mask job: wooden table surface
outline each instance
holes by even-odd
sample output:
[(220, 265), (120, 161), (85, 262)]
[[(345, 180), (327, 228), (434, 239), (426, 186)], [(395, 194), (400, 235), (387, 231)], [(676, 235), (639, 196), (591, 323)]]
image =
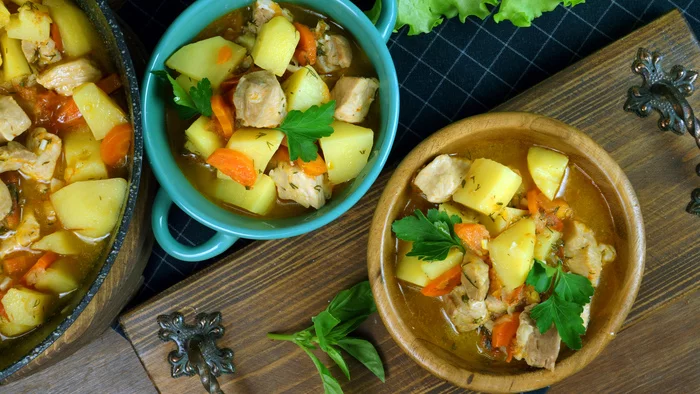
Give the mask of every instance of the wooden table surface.
[[(624, 392), (647, 393), (670, 392), (700, 392), (700, 299), (700, 219), (682, 212), (691, 190), (699, 184), (693, 173), (700, 156), (691, 139), (656, 132), (656, 118), (639, 119), (621, 110), (627, 88), (641, 82), (629, 69), (637, 48), (644, 45), (667, 53), (666, 68), (676, 63), (700, 66), (700, 47), (680, 15), (676, 11), (630, 35), (499, 107), (498, 110), (526, 110), (552, 116), (583, 130), (603, 146), (625, 169), (639, 196), (646, 225), (648, 247), (646, 269), (640, 293), (626, 323), (603, 353), (581, 372), (553, 386), (552, 392)], [(156, 315), (180, 310), (190, 317), (196, 312), (222, 311), (226, 334), (219, 344), (234, 349), (237, 374), (220, 377), (225, 393), (320, 392), (320, 380), (311, 362), (301, 350), (289, 343), (274, 343), (264, 338), (267, 331), (295, 331), (308, 326), (310, 317), (321, 311), (336, 292), (366, 278), (366, 251), (367, 231), (373, 210), (388, 176), (386, 172), (357, 206), (326, 229), (287, 240), (257, 242), (165, 292), (124, 316), (122, 321), (148, 375), (162, 393), (202, 392), (198, 377), (170, 379), (166, 356), (174, 345), (158, 341)], [(109, 333), (76, 355), (76, 364), (64, 363), (42, 372), (70, 383), (52, 382), (55, 392), (83, 390), (105, 393), (145, 390), (144, 370), (122, 340)], [(464, 392), (422, 370), (397, 347), (375, 314), (360, 329), (358, 335), (371, 339), (378, 348), (387, 370), (387, 382), (382, 384), (354, 360), (348, 360), (352, 381), (346, 382), (336, 366), (329, 368), (347, 393)], [(106, 361), (108, 370), (125, 373), (79, 374), (86, 357), (97, 366)], [(35, 376), (6, 387), (11, 392), (30, 392)], [(700, 93), (690, 98), (692, 106), (700, 107)], [(134, 381), (125, 389), (124, 380)], [(92, 379), (88, 387), (83, 379)], [(329, 366), (329, 358), (321, 358)]]

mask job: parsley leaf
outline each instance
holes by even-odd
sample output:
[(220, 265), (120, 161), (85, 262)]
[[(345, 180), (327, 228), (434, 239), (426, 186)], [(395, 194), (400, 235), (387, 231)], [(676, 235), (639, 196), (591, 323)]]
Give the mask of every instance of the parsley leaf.
[(532, 285), (538, 293), (543, 293), (547, 291), (551, 286), (551, 280), (553, 276), (557, 273), (556, 269), (549, 266), (545, 263), (535, 258), (533, 266), (526, 279), (526, 284)]
[(450, 216), (445, 212), (434, 209), (429, 209), (427, 217), (419, 210), (414, 210), (414, 216), (408, 216), (396, 221), (392, 225), (392, 229), (398, 238), (407, 241), (413, 242), (412, 250), (406, 256), (415, 256), (424, 261), (437, 261), (444, 260), (452, 248), (457, 247), (464, 253), (464, 248), (460, 239), (454, 232), (454, 224), (461, 223), (461, 218), (455, 215)]
[(579, 350), (582, 346), (582, 342), (580, 336), (585, 333), (585, 329), (581, 315), (583, 311), (583, 306), (577, 303), (566, 301), (557, 294), (554, 294), (545, 301), (537, 305), (531, 310), (530, 315), (536, 322), (539, 332), (543, 334), (549, 330), (554, 324), (563, 342), (570, 348), (574, 350)]
[(206, 78), (198, 82), (197, 86), (191, 88), (189, 94), (166, 70), (160, 70), (150, 72), (161, 79), (170, 83), (172, 87), (174, 96), (172, 101), (176, 104), (175, 108), (181, 118), (188, 119), (198, 114), (206, 116), (212, 116), (213, 112), (211, 106), (211, 98), (213, 94), (210, 81)]
[(282, 123), (277, 129), (286, 135), (289, 149), (290, 159), (295, 160), (300, 157), (305, 162), (309, 162), (315, 160), (318, 156), (318, 148), (315, 142), (320, 138), (329, 136), (333, 133), (333, 129), (330, 125), (333, 121), (333, 117), (335, 110), (335, 101), (331, 101), (320, 106), (313, 106), (304, 112), (297, 110), (293, 110), (289, 112)]

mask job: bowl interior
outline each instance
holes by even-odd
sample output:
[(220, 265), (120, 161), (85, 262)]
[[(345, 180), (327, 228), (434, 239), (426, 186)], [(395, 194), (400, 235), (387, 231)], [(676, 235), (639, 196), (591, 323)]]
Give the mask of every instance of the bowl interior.
[[(497, 113), (473, 117), (449, 126), (424, 141), (407, 156), (392, 176), (381, 198), (373, 220), (368, 251), (369, 275), (380, 315), (393, 338), (414, 360), (434, 374), (457, 385), (477, 390), (505, 392), (525, 391), (544, 387), (581, 369), (598, 354), (621, 326), (636, 296), (643, 270), (645, 249), (643, 224), (638, 202), (630, 183), (620, 168), (604, 150), (584, 134), (556, 120), (532, 114), (518, 113)], [(607, 267), (604, 276), (611, 276), (617, 280), (603, 281), (596, 291), (589, 328), (581, 350), (574, 352), (561, 350), (555, 371), (539, 370), (493, 369), (483, 363), (463, 359), (434, 344), (418, 329), (412, 329), (409, 323), (413, 318), (407, 308), (395, 276), (396, 254), (391, 224), (400, 214), (406, 205), (411, 179), (418, 169), (440, 153), (466, 152), (472, 143), (485, 140), (508, 141), (513, 139), (553, 148), (568, 155), (571, 163), (578, 166), (595, 181), (607, 201), (613, 218), (617, 241), (618, 259)]]
[(334, 196), (323, 208), (297, 217), (281, 219), (268, 219), (252, 218), (235, 214), (218, 206), (199, 193), (183, 175), (171, 154), (165, 124), (165, 105), (170, 99), (162, 85), (149, 71), (164, 69), (167, 58), (182, 46), (190, 42), (203, 29), (216, 19), (234, 10), (251, 4), (250, 0), (199, 0), (179, 16), (166, 32), (155, 50), (147, 69), (143, 85), (144, 124), (146, 149), (156, 177), (177, 205), (194, 218), (214, 229), (253, 239), (265, 239), (289, 237), (316, 229), (332, 221), (353, 206), (366, 192), (379, 174), (385, 163), (393, 143), (398, 121), (399, 96), (396, 72), (387, 48), (374, 26), (358, 8), (347, 0), (291, 0), (287, 2), (301, 5), (329, 16), (352, 34), (365, 52), (374, 66), (380, 81), (378, 101), (381, 109), (381, 122), (368, 163), (358, 177), (340, 193)]

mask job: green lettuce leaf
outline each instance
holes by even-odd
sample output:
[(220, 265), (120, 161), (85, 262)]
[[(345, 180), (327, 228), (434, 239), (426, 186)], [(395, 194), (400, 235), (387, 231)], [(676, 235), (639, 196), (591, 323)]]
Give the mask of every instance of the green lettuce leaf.
[(558, 5), (562, 4), (565, 6), (574, 6), (585, 2), (585, 0), (502, 0), (501, 4), (498, 11), (494, 16), (494, 21), (498, 23), (505, 20), (511, 21), (515, 26), (522, 27), (530, 27), (533, 20), (539, 17), (545, 12), (553, 11)]

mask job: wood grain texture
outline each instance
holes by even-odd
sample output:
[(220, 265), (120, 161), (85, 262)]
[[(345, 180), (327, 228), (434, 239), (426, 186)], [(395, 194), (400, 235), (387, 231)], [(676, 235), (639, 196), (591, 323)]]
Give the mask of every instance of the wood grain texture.
[(100, 288), (88, 305), (76, 320), (50, 347), (24, 367), (3, 382), (13, 382), (30, 375), (62, 360), (101, 335), (117, 317), (140, 286), (142, 282), (142, 274), (151, 252), (153, 241), (149, 218), (152, 198), (155, 186), (149, 168), (145, 165), (142, 173), (139, 198), (136, 203), (128, 231), (118, 256)]
[[(267, 331), (295, 331), (310, 325), (309, 318), (319, 312), (337, 292), (367, 277), (365, 260), (369, 223), (388, 177), (386, 173), (353, 209), (325, 228), (313, 233), (285, 240), (258, 242), (170, 289), (122, 317), (122, 322), (140, 358), (157, 387), (163, 392), (201, 392), (198, 378), (171, 379), (166, 357), (173, 346), (158, 339), (155, 316), (178, 310), (191, 316), (196, 312), (222, 311), (226, 335), (219, 343), (235, 350), (236, 375), (221, 377), (225, 392), (319, 392), (321, 383), (310, 359), (292, 344), (271, 342), (264, 337)], [(667, 68), (676, 63), (700, 67), (700, 48), (679, 12), (673, 12), (569, 68), (498, 108), (503, 111), (531, 111), (561, 120), (583, 131), (604, 147), (625, 171), (640, 200), (647, 233), (647, 266), (638, 298), (627, 320), (626, 325), (654, 325), (653, 333), (663, 332), (666, 322), (652, 318), (666, 305), (700, 287), (700, 228), (697, 218), (683, 212), (691, 190), (699, 184), (693, 170), (700, 156), (691, 138), (663, 134), (656, 130), (656, 118), (641, 119), (622, 110), (628, 87), (640, 83), (640, 78), (631, 72), (630, 67), (639, 46), (665, 51)], [(382, 384), (355, 362), (350, 361), (352, 382), (344, 382), (337, 367), (330, 368), (347, 392), (463, 392), (457, 388), (429, 374), (405, 355), (392, 340), (377, 317), (373, 316), (360, 332), (376, 343), (387, 368), (387, 382)], [(584, 372), (592, 371), (602, 383), (617, 381), (630, 382), (653, 365), (621, 371), (627, 375), (609, 373), (609, 367), (594, 360)], [(611, 357), (639, 358), (648, 350), (643, 346), (631, 346)], [(584, 382), (568, 392), (586, 391), (588, 384)], [(700, 105), (700, 93), (689, 99), (697, 109)], [(613, 345), (627, 334), (624, 326)], [(658, 380), (675, 379), (677, 375), (670, 374)], [(666, 337), (659, 335), (654, 339), (662, 343)], [(687, 319), (698, 319), (698, 314), (689, 314)]]
[(92, 394), (96, 393), (105, 394), (150, 394), (156, 391), (128, 341), (111, 329), (106, 331), (96, 339), (65, 359), (59, 364), (38, 372), (31, 376), (2, 387), (3, 394), (48, 393)]

